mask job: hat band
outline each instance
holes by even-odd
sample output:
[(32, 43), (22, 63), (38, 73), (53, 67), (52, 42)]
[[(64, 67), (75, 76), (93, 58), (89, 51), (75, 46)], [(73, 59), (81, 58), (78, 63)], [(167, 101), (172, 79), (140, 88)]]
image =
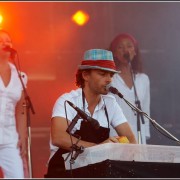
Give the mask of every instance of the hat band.
[(116, 70), (116, 67), (114, 62), (109, 60), (83, 60), (81, 64), (82, 65), (98, 66), (105, 68), (109, 68), (115, 70)]

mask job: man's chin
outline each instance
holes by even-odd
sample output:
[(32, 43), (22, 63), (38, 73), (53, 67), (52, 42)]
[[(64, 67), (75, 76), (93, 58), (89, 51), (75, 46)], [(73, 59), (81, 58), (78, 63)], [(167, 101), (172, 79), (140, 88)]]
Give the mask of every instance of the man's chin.
[(109, 93), (106, 91), (104, 91), (100, 94), (107, 95)]

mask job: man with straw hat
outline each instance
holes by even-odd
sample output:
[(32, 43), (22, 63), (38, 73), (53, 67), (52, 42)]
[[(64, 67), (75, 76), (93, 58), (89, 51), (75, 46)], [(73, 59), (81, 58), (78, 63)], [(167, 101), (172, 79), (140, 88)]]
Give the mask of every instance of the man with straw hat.
[[(83, 147), (85, 148), (93, 146), (104, 143), (118, 143), (119, 141), (114, 137), (109, 137), (109, 126), (112, 125), (116, 130), (119, 136), (126, 136), (130, 143), (136, 143), (134, 135), (120, 107), (117, 103), (115, 99), (112, 95), (108, 95), (107, 89), (107, 85), (111, 83), (114, 73), (117, 73), (115, 65), (113, 58), (112, 52), (102, 49), (90, 49), (84, 53), (84, 57), (81, 64), (78, 68), (76, 76), (76, 84), (79, 88), (70, 92), (71, 93), (66, 93), (59, 97), (54, 105), (51, 122), (51, 139), (50, 141), (51, 153), (48, 165), (48, 172), (44, 177), (52, 178), (67, 177), (65, 173), (64, 158), (63, 160), (62, 154), (66, 153), (72, 150), (72, 142), (77, 144), (78, 147)], [(75, 118), (76, 118), (77, 114), (79, 119), (75, 123), (70, 132), (72, 135), (71, 137), (67, 131), (67, 130), (71, 123)]]

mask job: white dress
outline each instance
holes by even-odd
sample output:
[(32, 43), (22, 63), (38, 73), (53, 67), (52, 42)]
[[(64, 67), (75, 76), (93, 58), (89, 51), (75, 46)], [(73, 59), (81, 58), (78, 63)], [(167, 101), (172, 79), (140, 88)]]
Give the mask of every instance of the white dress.
[[(4, 178), (24, 178), (23, 166), (19, 148), (17, 148), (18, 138), (18, 134), (16, 126), (15, 109), (17, 102), (20, 100), (22, 91), (23, 91), (22, 85), (18, 76), (18, 74), (13, 64), (9, 63), (11, 71), (11, 76), (9, 84), (5, 87), (1, 77), (0, 75), (0, 168), (1, 166), (3, 172)], [(27, 76), (25, 73), (21, 72), (23, 82), (26, 88), (27, 80)]]
[[(143, 112), (147, 113), (148, 117), (150, 114), (150, 83), (149, 79), (147, 75), (143, 73), (139, 73), (135, 75), (135, 84), (137, 93), (141, 106)], [(134, 105), (135, 105), (135, 98), (134, 91), (134, 87), (131, 88), (131, 89), (126, 85), (124, 81), (119, 74), (114, 74), (113, 79), (111, 85), (117, 89), (118, 89), (121, 94), (123, 95), (124, 99), (125, 99)], [(135, 114), (135, 113), (123, 99), (116, 95), (113, 96), (115, 96), (117, 101), (120, 106), (134, 133), (137, 141), (138, 142), (137, 122), (137, 117)], [(144, 116), (145, 125), (144, 123), (143, 125), (141, 121), (141, 127), (142, 144), (146, 144), (146, 141), (149, 137), (150, 139), (150, 131), (149, 120), (145, 117)], [(110, 136), (115, 136), (117, 135), (116, 131), (112, 128), (110, 128)]]

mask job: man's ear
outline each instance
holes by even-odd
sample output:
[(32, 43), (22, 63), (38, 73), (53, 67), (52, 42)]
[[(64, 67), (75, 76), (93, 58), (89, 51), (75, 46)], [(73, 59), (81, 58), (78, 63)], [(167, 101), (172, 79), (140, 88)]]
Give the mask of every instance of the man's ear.
[(82, 76), (85, 81), (88, 81), (90, 73), (90, 71), (85, 71), (87, 70), (83, 71), (82, 72)]

